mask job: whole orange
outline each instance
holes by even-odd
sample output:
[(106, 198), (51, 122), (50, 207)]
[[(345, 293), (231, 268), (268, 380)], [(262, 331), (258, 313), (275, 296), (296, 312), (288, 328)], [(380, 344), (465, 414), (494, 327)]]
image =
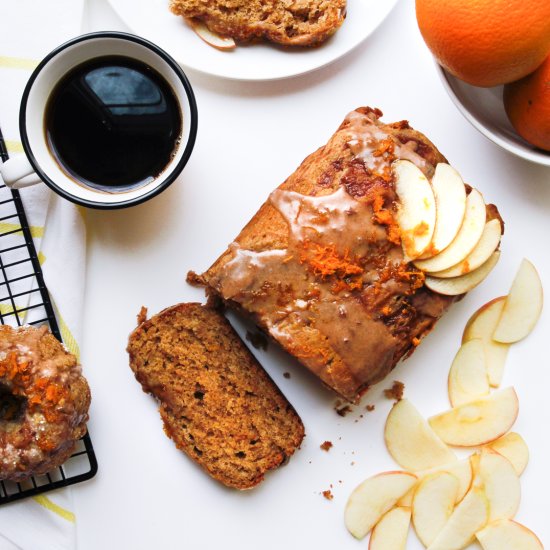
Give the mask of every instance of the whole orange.
[(550, 52), (550, 0), (416, 0), (416, 16), (421, 33), (427, 45), (440, 64), (455, 76), (473, 85), (488, 87), (518, 80), (536, 69)]
[(518, 134), (532, 144), (542, 149), (550, 151), (550, 55), (536, 71), (518, 81), (508, 84), (504, 88), (504, 104), (507, 115)]

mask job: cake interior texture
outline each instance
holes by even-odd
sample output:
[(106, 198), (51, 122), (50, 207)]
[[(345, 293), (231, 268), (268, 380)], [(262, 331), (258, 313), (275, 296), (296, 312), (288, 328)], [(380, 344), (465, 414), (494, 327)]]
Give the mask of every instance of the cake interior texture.
[(245, 489), (257, 485), (268, 471), (284, 463), (300, 444), (304, 435), (303, 425), (296, 412), (246, 347), (223, 315), (210, 308), (193, 303), (178, 305), (167, 309), (140, 324), (129, 338), (130, 365), (143, 389), (158, 399), (165, 432), (177, 446), (198, 463), (214, 478), (230, 487)]

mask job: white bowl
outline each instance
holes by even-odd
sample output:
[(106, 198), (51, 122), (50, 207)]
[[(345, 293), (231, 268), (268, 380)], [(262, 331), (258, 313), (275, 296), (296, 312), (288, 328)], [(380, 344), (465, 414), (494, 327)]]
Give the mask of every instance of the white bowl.
[(533, 146), (518, 135), (509, 121), (505, 112), (502, 99), (503, 91), (503, 86), (488, 88), (475, 87), (466, 83), (451, 75), (436, 63), (437, 69), (446, 90), (458, 109), (473, 126), (489, 139), (506, 150), (520, 157), (541, 165), (550, 166), (550, 152), (545, 152)]

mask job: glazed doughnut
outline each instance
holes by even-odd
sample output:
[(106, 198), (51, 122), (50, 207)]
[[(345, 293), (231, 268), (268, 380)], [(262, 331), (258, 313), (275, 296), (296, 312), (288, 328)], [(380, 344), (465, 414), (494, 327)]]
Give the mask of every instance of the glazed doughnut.
[(90, 390), (75, 356), (67, 351), (45, 326), (38, 328), (29, 326), (14, 328), (3, 324), (0, 328), (0, 480), (21, 481), (33, 475), (43, 474), (61, 465), (73, 452), (77, 441), (85, 434), (90, 400)]

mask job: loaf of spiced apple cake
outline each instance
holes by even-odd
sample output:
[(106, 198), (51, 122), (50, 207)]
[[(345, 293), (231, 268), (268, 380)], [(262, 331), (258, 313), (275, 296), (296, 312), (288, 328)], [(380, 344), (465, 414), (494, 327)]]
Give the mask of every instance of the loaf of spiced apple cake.
[[(248, 314), (267, 333), (333, 390), (349, 401), (356, 402), (368, 387), (384, 378), (401, 359), (410, 355), (450, 305), (460, 297), (436, 293), (428, 288), (426, 274), (403, 256), (404, 236), (398, 221), (399, 202), (396, 192), (395, 160), (404, 160), (414, 164), (427, 179), (432, 178), (437, 164), (447, 161), (426, 136), (411, 128), (407, 121), (385, 124), (378, 109), (363, 107), (350, 112), (328, 143), (306, 158), (296, 171), (272, 194), (224, 253), (203, 275), (190, 274), (190, 280), (206, 285), (208, 294), (221, 298), (228, 305)], [(483, 204), (483, 220), (500, 219), (495, 206)], [(473, 189), (465, 185), (465, 195)]]

